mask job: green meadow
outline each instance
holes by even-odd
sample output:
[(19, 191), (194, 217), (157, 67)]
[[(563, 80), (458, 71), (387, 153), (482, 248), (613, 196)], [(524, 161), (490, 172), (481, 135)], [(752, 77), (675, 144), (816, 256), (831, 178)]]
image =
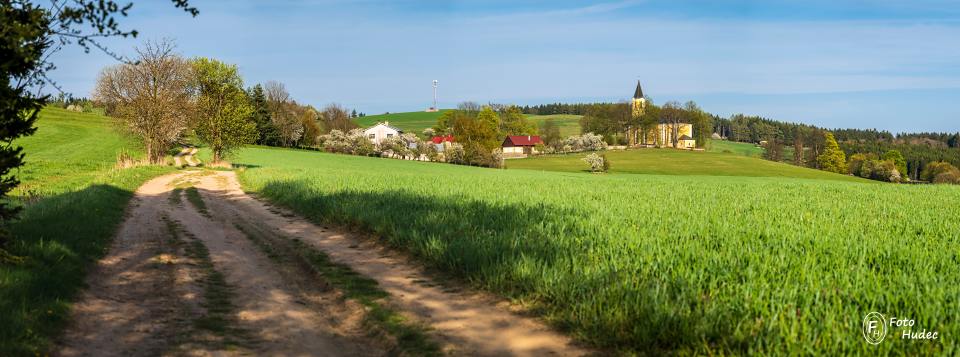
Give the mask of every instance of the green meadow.
[[(955, 337), (960, 333), (960, 284), (960, 236), (960, 191), (957, 187), (870, 184), (841, 179), (612, 173), (599, 175), (575, 172), (514, 169), (502, 170), (267, 148), (248, 148), (234, 160), (246, 168), (239, 173), (244, 188), (317, 222), (331, 222), (364, 229), (377, 234), (384, 244), (407, 251), (428, 266), (447, 273), (475, 287), (491, 291), (525, 305), (561, 329), (590, 344), (629, 354), (838, 354), (960, 354)], [(945, 337), (935, 342), (891, 339), (878, 346), (867, 345), (861, 337), (863, 315), (872, 311), (914, 319), (917, 325)], [(701, 156), (743, 164), (744, 170), (761, 163), (739, 155)], [(695, 170), (693, 163), (677, 170)], [(669, 157), (658, 163), (671, 166)]]
[(441, 114), (449, 109), (442, 109), (437, 112), (411, 112), (371, 115), (354, 119), (354, 122), (361, 127), (368, 127), (374, 125), (379, 122), (389, 122), (389, 124), (409, 133), (413, 133), (418, 135), (422, 135), (423, 130), (434, 126)]
[(728, 153), (732, 153), (750, 157), (754, 157), (759, 158), (763, 156), (764, 149), (756, 145), (750, 143), (746, 143), (724, 140), (715, 140), (709, 139), (705, 146), (706, 150), (710, 152)]
[(24, 258), (21, 264), (0, 264), (0, 355), (42, 354), (52, 339), (65, 324), (71, 300), (83, 284), (87, 269), (96, 259), (104, 254), (119, 223), (133, 191), (149, 178), (173, 169), (164, 167), (114, 168), (118, 153), (123, 151), (136, 155), (142, 155), (136, 145), (115, 132), (109, 119), (100, 115), (76, 113), (56, 108), (45, 108), (41, 114), (35, 135), (14, 142), (23, 146), (27, 163), (18, 173), (22, 183), (12, 194), (12, 201), (23, 206), (20, 218), (6, 225), (14, 238), (7, 248), (11, 254)]
[[(604, 152), (611, 165), (610, 172), (632, 174), (734, 176), (800, 178), (870, 183), (875, 182), (856, 177), (827, 172), (730, 153), (684, 151), (671, 149), (650, 149)], [(572, 172), (588, 172), (588, 166), (582, 159), (588, 154), (577, 154), (547, 155), (520, 159), (511, 159), (506, 161), (506, 168), (511, 169)]]
[(581, 128), (580, 123), (581, 115), (575, 115), (560, 114), (556, 115), (527, 115), (527, 118), (535, 123), (538, 128), (542, 128), (544, 124), (547, 120), (552, 120), (559, 126), (561, 137), (566, 137), (581, 134)]

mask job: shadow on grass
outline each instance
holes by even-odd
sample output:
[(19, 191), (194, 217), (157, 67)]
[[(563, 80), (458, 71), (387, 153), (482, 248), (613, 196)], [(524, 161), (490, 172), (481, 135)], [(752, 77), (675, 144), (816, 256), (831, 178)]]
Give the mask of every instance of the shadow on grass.
[(318, 223), (331, 222), (357, 227), (377, 234), (389, 245), (409, 252), (429, 267), (507, 297), (531, 303), (534, 312), (544, 316), (557, 327), (594, 346), (637, 353), (695, 353), (704, 349), (745, 350), (747, 341), (736, 341), (722, 332), (731, 326), (716, 323), (717, 316), (704, 316), (721, 312), (734, 324), (741, 317), (735, 312), (721, 309), (706, 312), (696, 286), (692, 286), (681, 277), (666, 277), (661, 270), (637, 268), (643, 265), (609, 261), (610, 251), (626, 246), (611, 239), (597, 239), (597, 232), (588, 232), (583, 212), (536, 202), (521, 205), (496, 203), (448, 197), (431, 197), (400, 190), (380, 191), (347, 191), (325, 193), (312, 189), (308, 180), (268, 182), (258, 193), (273, 202), (285, 206)]
[(116, 229), (122, 220), (125, 208), (133, 192), (109, 185), (94, 185), (82, 190), (44, 198), (25, 207), (19, 219), (8, 224), (6, 228), (11, 232), (13, 237), (7, 248), (11, 254), (26, 258), (24, 263), (16, 265), (0, 265), (0, 356), (42, 354), (65, 324), (69, 314), (70, 303), (84, 283), (85, 275), (92, 264), (106, 253)]

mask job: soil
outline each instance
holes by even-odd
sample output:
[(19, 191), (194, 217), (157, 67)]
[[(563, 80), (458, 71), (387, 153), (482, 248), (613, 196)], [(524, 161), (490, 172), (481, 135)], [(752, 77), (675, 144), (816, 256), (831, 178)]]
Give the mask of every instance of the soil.
[[(243, 192), (233, 171), (199, 171), (193, 170), (165, 176), (149, 181), (138, 190), (111, 250), (98, 264), (88, 280), (89, 288), (74, 307), (72, 322), (54, 354), (65, 356), (208, 355), (325, 356), (369, 356), (394, 354), (392, 342), (364, 328), (364, 308), (305, 272), (292, 261), (265, 253), (240, 228), (246, 225), (281, 239), (297, 238), (353, 270), (376, 281), (390, 295), (388, 304), (413, 321), (430, 327), (429, 336), (441, 345), (446, 354), (497, 356), (585, 355), (594, 353), (573, 343), (572, 339), (549, 328), (542, 321), (518, 312), (511, 304), (493, 296), (437, 283), (427, 272), (404, 256), (391, 252), (370, 239), (328, 227), (318, 226), (283, 209), (268, 205)], [(205, 276), (197, 261), (177, 241), (198, 241), (207, 249), (213, 270), (221, 274), (229, 293), (229, 313), (223, 331), (198, 331), (197, 322), (210, 308), (205, 298)], [(203, 201), (197, 205), (184, 189), (194, 186)], [(236, 344), (224, 344), (229, 340), (244, 341)]]

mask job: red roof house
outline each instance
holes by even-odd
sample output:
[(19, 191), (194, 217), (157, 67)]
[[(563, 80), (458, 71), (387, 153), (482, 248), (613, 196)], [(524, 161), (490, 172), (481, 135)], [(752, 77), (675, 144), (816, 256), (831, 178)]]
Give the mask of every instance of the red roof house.
[(542, 144), (541, 136), (531, 136), (507, 136), (502, 145), (502, 147), (531, 147), (537, 144)]
[(501, 146), (504, 157), (525, 157), (536, 152), (535, 145), (543, 143), (540, 136), (507, 136)]
[(441, 144), (445, 142), (453, 142), (455, 141), (453, 135), (448, 135), (444, 136), (435, 136), (431, 138), (431, 141), (435, 144)]

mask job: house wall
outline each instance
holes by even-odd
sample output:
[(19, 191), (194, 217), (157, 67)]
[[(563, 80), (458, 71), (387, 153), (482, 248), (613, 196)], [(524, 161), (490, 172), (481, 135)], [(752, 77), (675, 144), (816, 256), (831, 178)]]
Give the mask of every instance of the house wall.
[(364, 135), (366, 135), (371, 142), (378, 145), (383, 140), (389, 136), (399, 136), (400, 134), (398, 131), (381, 124), (380, 124), (373, 127), (369, 128), (364, 131)]
[[(662, 147), (673, 147), (673, 124), (659, 124), (657, 127), (651, 130), (646, 133), (646, 144), (653, 145), (659, 145)], [(686, 135), (693, 138), (693, 133), (692, 124), (680, 123), (678, 126), (678, 136)], [(682, 143), (678, 143), (679, 148), (686, 148), (695, 146), (695, 140), (689, 140)], [(643, 143), (643, 138), (642, 136), (639, 143)]]

